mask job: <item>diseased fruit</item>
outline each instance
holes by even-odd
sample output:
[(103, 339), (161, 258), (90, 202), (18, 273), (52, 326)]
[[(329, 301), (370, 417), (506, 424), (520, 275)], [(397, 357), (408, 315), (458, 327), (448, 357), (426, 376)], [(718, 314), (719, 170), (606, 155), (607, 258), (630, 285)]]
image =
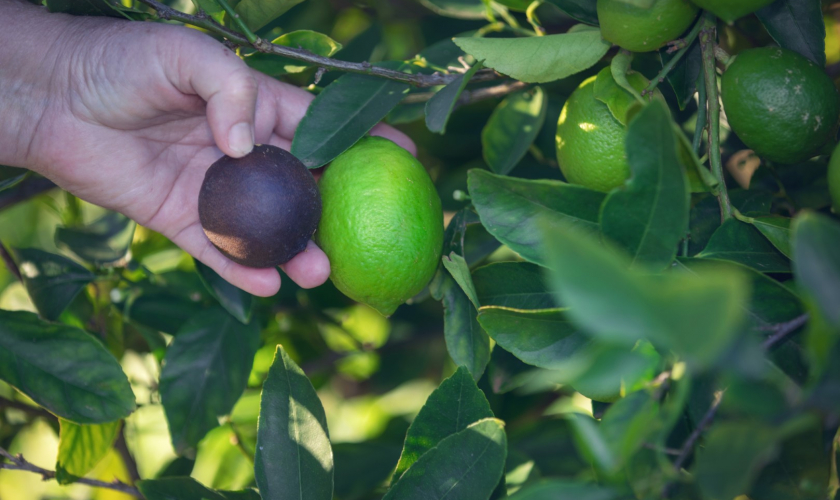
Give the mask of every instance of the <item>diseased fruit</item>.
[(759, 9), (768, 5), (774, 0), (691, 0), (697, 5), (702, 8), (711, 12), (716, 16), (728, 23), (732, 23), (738, 19), (754, 12)]
[(837, 129), (838, 116), (840, 112), (840, 98), (834, 85), (823, 69), (796, 52), (776, 47), (765, 47), (744, 51), (736, 57), (721, 79), (721, 97), (729, 124), (738, 137), (759, 156), (767, 160), (782, 163), (797, 163), (811, 158), (832, 138)]
[(363, 139), (332, 162), (326, 169), (319, 184), (323, 201), (323, 215), (315, 238), (331, 261), (331, 279), (338, 289), (355, 300), (368, 304), (385, 316), (392, 314), (398, 306), (421, 291), (431, 279), (440, 261), (443, 237), (443, 223), (440, 199), (430, 178), (421, 163), (409, 153), (389, 140), (377, 137)]
[(597, 14), (603, 38), (625, 49), (636, 52), (645, 52), (657, 50), (670, 41), (676, 39), (686, 31), (697, 16), (699, 8), (688, 0), (655, 0), (650, 8), (639, 7), (625, 0), (597, 0)]
[[(557, 159), (560, 168), (569, 183), (578, 184), (591, 189), (606, 192), (623, 184), (630, 174), (625, 148), (626, 126), (616, 118), (616, 113), (626, 123), (627, 109), (636, 102), (631, 94), (617, 85), (608, 68), (604, 68), (599, 74), (584, 81), (572, 94), (566, 102), (559, 117), (556, 135)], [(639, 92), (650, 82), (640, 74), (634, 72), (628, 74), (628, 81)], [(604, 102), (597, 97), (612, 101), (613, 110)], [(661, 98), (661, 94), (657, 91), (654, 95)]]
[(266, 268), (283, 264), (305, 249), (317, 226), (321, 216), (321, 200), (315, 180), (309, 170), (292, 154), (280, 148), (268, 145), (257, 145), (251, 153), (241, 158), (222, 157), (207, 170), (199, 195), (198, 205), (200, 221), (208, 238), (222, 253), (235, 262), (249, 267)]

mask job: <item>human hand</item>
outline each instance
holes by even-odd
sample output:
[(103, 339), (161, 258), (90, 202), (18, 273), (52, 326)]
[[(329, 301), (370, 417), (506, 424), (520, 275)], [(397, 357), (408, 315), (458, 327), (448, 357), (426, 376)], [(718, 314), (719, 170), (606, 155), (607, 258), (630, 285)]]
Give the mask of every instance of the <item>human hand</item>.
[[(271, 144), (288, 150), (296, 127), (313, 97), (309, 93), (251, 70), (229, 49), (198, 31), (176, 26), (86, 18), (74, 19), (58, 55), (52, 75), (50, 100), (28, 148), (30, 166), (68, 191), (89, 202), (120, 212), (146, 227), (159, 232), (233, 284), (255, 295), (272, 296), (281, 286), (277, 270), (246, 268), (227, 259), (207, 239), (198, 220), (197, 196), (207, 168), (223, 154), (239, 158), (251, 150), (254, 142)], [(329, 276), (329, 261), (323, 252), (310, 240), (306, 250), (281, 267), (298, 285), (307, 288), (322, 284)], [(412, 140), (389, 126), (379, 125), (371, 132), (388, 138), (414, 153)]]

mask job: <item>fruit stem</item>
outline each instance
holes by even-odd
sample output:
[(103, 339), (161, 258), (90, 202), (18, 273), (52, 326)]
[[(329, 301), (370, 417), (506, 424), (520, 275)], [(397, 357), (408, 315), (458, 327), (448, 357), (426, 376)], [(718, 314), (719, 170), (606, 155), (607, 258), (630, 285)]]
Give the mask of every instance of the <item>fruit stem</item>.
[(663, 82), (665, 78), (689, 49), (701, 30), (704, 24), (701, 18), (695, 25), (686, 37), (675, 42), (680, 48), (676, 54), (665, 64), (659, 73), (650, 83), (647, 88), (642, 91), (642, 96), (652, 93), (659, 83)]
[(720, 150), (720, 115), (721, 111), (717, 81), (715, 50), (716, 26), (715, 16), (704, 12), (702, 23), (703, 27), (700, 33), (700, 39), (702, 52), (703, 70), (705, 78), (705, 88), (707, 96), (706, 102), (708, 107), (708, 153), (713, 173), (718, 181), (718, 191), (717, 195), (721, 210), (722, 222), (733, 217), (733, 212), (725, 182)]
[(246, 25), (239, 14), (235, 12), (233, 8), (228, 4), (226, 0), (217, 0), (220, 5), (237, 25), (242, 33), (252, 45), (256, 43), (260, 40)]

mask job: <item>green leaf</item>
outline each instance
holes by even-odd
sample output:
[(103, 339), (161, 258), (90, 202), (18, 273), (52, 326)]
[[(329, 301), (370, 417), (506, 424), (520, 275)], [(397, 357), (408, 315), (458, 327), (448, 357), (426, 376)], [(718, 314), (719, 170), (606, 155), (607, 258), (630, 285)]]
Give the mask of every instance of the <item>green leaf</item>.
[(554, 307), (555, 303), (552, 294), (545, 285), (543, 279), (543, 268), (534, 264), (526, 262), (497, 262), (475, 269), (472, 274), (473, 283), (480, 303), (485, 305), (500, 306), (517, 309), (545, 309)]
[(341, 500), (357, 499), (371, 492), (384, 483), (391, 475), (394, 470), (394, 464), (400, 457), (400, 447), (389, 443), (367, 442), (354, 443), (338, 443), (333, 445), (333, 449), (335, 465), (335, 496)]
[(485, 19), (487, 14), (487, 7), (482, 0), (420, 0), (423, 5), (437, 14), (442, 16), (460, 19)]
[(742, 304), (746, 301), (747, 288), (743, 275), (730, 271), (709, 272), (701, 276), (652, 276), (628, 270), (629, 260), (592, 240), (591, 236), (560, 226), (545, 229), (545, 255), (550, 268), (552, 283), (561, 303), (568, 307), (567, 315), (589, 334), (607, 341), (633, 345), (637, 339), (646, 338), (656, 345), (670, 349), (691, 362), (701, 365), (712, 363), (732, 341), (743, 318)]
[[(593, 95), (597, 100), (606, 104), (613, 117), (623, 125), (627, 125), (629, 116), (629, 112), (631, 108), (635, 109), (640, 106), (634, 95), (619, 85), (611, 71), (612, 66), (609, 68), (605, 68), (600, 71), (597, 76), (593, 88)], [(626, 74), (625, 73), (625, 84), (630, 85), (626, 80)]]
[(590, 68), (602, 58), (610, 47), (610, 43), (602, 39), (598, 29), (586, 29), (572, 33), (520, 38), (455, 38), (454, 42), (467, 53), (479, 60), (484, 60), (485, 65), (513, 78), (530, 83), (540, 83), (558, 80)]
[(196, 446), (208, 431), (218, 426), (218, 418), (229, 413), (245, 389), (255, 354), (259, 346), (259, 327), (255, 324), (243, 325), (222, 309), (215, 308), (200, 312), (185, 324), (177, 334), (167, 350), (160, 378), (160, 394), (166, 415), (173, 446), (179, 453)]
[[(304, 0), (240, 0), (235, 6), (234, 10), (252, 31), (258, 30), (271, 22), (299, 3)], [(227, 23), (230, 24), (230, 19)]]
[(795, 51), (815, 62), (819, 67), (824, 67), (826, 63), (825, 44), (825, 27), (820, 3), (812, 0), (777, 0), (768, 6), (758, 10), (756, 14), (768, 32), (781, 47)]
[(323, 407), (310, 381), (282, 347), (278, 346), (262, 392), (255, 461), (255, 478), (261, 494), (266, 500), (294, 498), (309, 500), (331, 500), (333, 496), (333, 456)]
[(56, 320), (84, 287), (94, 280), (95, 276), (85, 268), (75, 262), (60, 255), (50, 253), (37, 249), (15, 249), (18, 260), (18, 264), (24, 284), (31, 299), (40, 315), (48, 320)]
[[(690, 217), (689, 255), (695, 255), (703, 250), (713, 234), (721, 225), (721, 214), (719, 202), (715, 196), (706, 196), (692, 207)], [(738, 209), (742, 213), (759, 212), (768, 213), (773, 202), (773, 194), (768, 191), (755, 189), (753, 190), (730, 190), (730, 198), (733, 207)]]
[(764, 464), (772, 459), (776, 451), (777, 431), (759, 423), (752, 421), (750, 422), (726, 422), (715, 425), (706, 436), (705, 445), (700, 453), (693, 471), (700, 488), (711, 498), (720, 499), (731, 499), (739, 495), (747, 493), (751, 484)]
[(647, 265), (656, 269), (663, 269), (671, 263), (676, 255), (677, 246), (687, 233), (690, 201), (687, 181), (677, 155), (675, 138), (669, 111), (657, 100), (646, 106), (632, 119), (628, 127), (626, 146), (631, 175), (623, 187), (613, 191), (607, 197), (602, 208), (600, 222), (603, 235), (628, 251), (633, 265)]
[[(329, 162), (354, 144), (382, 119), (399, 103), (411, 87), (407, 84), (373, 76), (348, 73), (342, 76), (326, 88), (314, 99), (297, 128), (291, 148), (291, 153), (301, 160), (308, 168), (316, 168)], [(376, 65), (395, 70), (403, 71), (411, 67), (410, 63), (389, 62)]]
[(681, 258), (676, 265), (698, 275), (702, 275), (708, 270), (716, 272), (723, 268), (728, 268), (747, 277), (751, 284), (750, 288), (751, 292), (746, 302), (742, 304), (749, 326), (755, 333), (765, 336), (772, 332), (772, 327), (780, 323), (789, 321), (804, 313), (804, 308), (799, 298), (787, 287), (766, 275), (744, 265), (728, 261)]
[(223, 23), (225, 15), (225, 11), (218, 2), (217, 0), (191, 0), (197, 9), (201, 10), (212, 17), (218, 23)]
[(490, 339), (477, 320), (477, 310), (463, 291), (452, 278), (447, 278), (443, 286), (442, 301), (444, 308), (444, 335), (448, 353), (457, 366), (465, 366), (477, 381), (481, 377), (490, 358)]
[[(299, 30), (284, 34), (272, 41), (273, 44), (306, 50), (314, 54), (326, 57), (330, 57), (341, 49), (342, 45), (321, 33), (308, 30)], [(255, 52), (242, 58), (250, 67), (270, 76), (277, 77), (287, 74), (299, 73), (304, 71), (309, 67), (306, 63), (273, 54), (259, 52)]]
[(619, 467), (623, 466), (647, 442), (661, 430), (658, 415), (658, 406), (650, 395), (645, 391), (635, 391), (617, 401), (610, 406), (601, 418), (600, 431), (610, 447)]
[(459, 98), (472, 76), (483, 66), (480, 61), (471, 67), (464, 73), (459, 75), (452, 81), (434, 95), (425, 105), (425, 120), (427, 127), (430, 131), (442, 134), (445, 133), (446, 124), (455, 108)]
[[(465, 251), (464, 246), (465, 233), (468, 225), (478, 223), (478, 217), (476, 213), (466, 208), (458, 211), (452, 218), (446, 228), (444, 234), (443, 255), (448, 255), (452, 253), (463, 255)], [(430, 293), (435, 300), (442, 300), (445, 289), (449, 284), (451, 279), (444, 267), (440, 266), (429, 285)]]
[(57, 460), (56, 467), (56, 480), (63, 485), (69, 484), (84, 476), (94, 468), (108, 453), (116, 437), (121, 424), (120, 421), (101, 424), (80, 425), (64, 419), (59, 419), (60, 428)]
[(211, 490), (190, 477), (171, 477), (159, 479), (149, 479), (137, 482), (137, 487), (147, 500), (260, 500), (260, 495), (253, 490), (233, 491), (221, 491)]
[(825, 497), (825, 485), (829, 484), (832, 471), (831, 450), (823, 445), (821, 429), (819, 425), (812, 425), (809, 429), (782, 442), (778, 458), (763, 468), (760, 475), (754, 483), (748, 497), (765, 500), (784, 500), (802, 498), (816, 499)]
[(480, 420), (494, 416), (484, 393), (478, 387), (466, 367), (459, 367), (455, 373), (447, 379), (430, 395), (407, 431), (404, 446), (394, 476), (396, 481), (423, 455), (447, 437), (464, 430), (470, 425)]
[(194, 259), (196, 270), (202, 282), (210, 293), (219, 303), (222, 307), (239, 321), (244, 324), (250, 323), (253, 307), (253, 296), (246, 292), (232, 285), (222, 278), (213, 270), (199, 261)]
[[(695, 40), (679, 61), (675, 65), (666, 77), (676, 96), (679, 104), (680, 110), (684, 110), (697, 91), (697, 83), (702, 67), (702, 52), (699, 40)], [(658, 54), (663, 67), (670, 62), (672, 58), (676, 57), (677, 52), (669, 52), (670, 46), (666, 46), (659, 50)]]
[(808, 292), (819, 308), (826, 320), (836, 329), (840, 329), (840, 257), (840, 224), (826, 216), (811, 212), (804, 212), (795, 219), (793, 225), (793, 234), (794, 274), (798, 283)]
[(606, 194), (558, 181), (546, 180), (526, 180), (496, 175), (480, 169), (473, 169), (468, 172), (468, 188), (474, 205), (484, 226), (492, 235), (531, 262), (543, 263), (543, 256), (540, 245), (541, 239), (537, 221), (543, 219), (554, 225), (576, 225), (589, 232), (598, 231), (599, 210)]
[(515, 93), (509, 96), (498, 105), (482, 130), (481, 135), (483, 158), (490, 168), (498, 174), (507, 175), (523, 158), (533, 143), (545, 121), (548, 99), (541, 87), (536, 87), (533, 91)]
[(703, 258), (729, 260), (743, 264), (763, 272), (779, 272), (786, 273), (790, 272), (790, 263), (754, 226), (734, 219), (729, 219), (715, 231), (705, 248), (697, 257)]
[(569, 479), (546, 479), (526, 487), (509, 497), (509, 500), (558, 500), (562, 499), (577, 500), (617, 500), (622, 497), (618, 492), (599, 485), (581, 482), (575, 482)]
[(752, 223), (773, 245), (780, 252), (788, 258), (792, 258), (791, 239), (791, 232), (790, 227), (791, 223), (791, 219), (778, 216), (761, 216), (753, 219)]
[(32, 313), (0, 310), (0, 379), (15, 387), (37, 403), (56, 415), (76, 423), (89, 424), (112, 422), (127, 416), (135, 409), (135, 398), (128, 381), (117, 360), (107, 351), (103, 345), (86, 332), (70, 326), (44, 322)]
[(468, 265), (463, 257), (452, 251), (448, 256), (443, 256), (442, 261), (444, 266), (469, 299), (473, 305), (477, 308), (481, 307), (477, 295), (474, 285), (473, 285)]
[(106, 264), (119, 260), (125, 256), (132, 241), (136, 225), (134, 221), (117, 212), (110, 212), (89, 225), (80, 228), (58, 227), (55, 233), (56, 245), (68, 249), (81, 259), (85, 261), (97, 264)]
[(495, 306), (486, 306), (479, 310), (478, 320), (494, 341), (502, 348), (510, 352), (525, 363), (547, 369), (558, 369), (564, 367), (577, 356), (592, 340), (573, 324), (562, 309), (527, 310), (519, 310)]
[(503, 423), (496, 419), (488, 418), (474, 423), (466, 428), (443, 439), (418, 459), (401, 477), (384, 496), (382, 500), (441, 500), (448, 498), (463, 500), (486, 500), (491, 494), (503, 473), (507, 451), (507, 442)]
[(601, 470), (610, 473), (616, 471), (619, 465), (611, 449), (609, 444), (601, 432), (597, 421), (590, 416), (578, 413), (572, 413), (567, 416), (574, 433), (575, 443), (581, 454), (586, 457), (589, 462), (595, 465)]
[(11, 167), (0, 165), (0, 191), (13, 187), (25, 179), (29, 175), (30, 171), (26, 169)]
[(174, 336), (192, 316), (202, 311), (203, 307), (199, 304), (190, 300), (182, 294), (178, 294), (159, 292), (147, 292), (132, 300), (127, 301), (125, 308), (125, 315), (127, 319), (148, 327)]
[(595, 4), (590, 0), (547, 0), (552, 4), (558, 7), (571, 17), (583, 23), (595, 26), (599, 26)]

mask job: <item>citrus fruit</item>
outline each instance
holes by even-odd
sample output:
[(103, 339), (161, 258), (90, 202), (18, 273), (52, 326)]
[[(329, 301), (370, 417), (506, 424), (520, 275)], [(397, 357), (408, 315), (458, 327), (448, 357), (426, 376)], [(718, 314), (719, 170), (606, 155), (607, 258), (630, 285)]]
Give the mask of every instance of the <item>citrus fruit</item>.
[(677, 38), (689, 27), (699, 11), (698, 7), (688, 0), (654, 0), (652, 7), (645, 9), (624, 0), (597, 0), (596, 9), (603, 38), (625, 49), (636, 52), (656, 51), (668, 42)]
[(312, 174), (297, 158), (287, 151), (271, 145), (256, 145), (252, 152), (241, 158), (224, 156), (210, 166), (206, 173), (199, 194), (198, 203), (199, 219), (207, 237), (228, 258), (242, 265), (259, 268), (273, 267), (287, 262), (304, 249), (318, 226), (321, 210), (321, 202), (316, 182)]
[(333, 161), (319, 181), (323, 206), (323, 212), (316, 236), (317, 241), (331, 261), (331, 279), (338, 289), (351, 298), (369, 305), (385, 316), (392, 314), (398, 306), (421, 291), (431, 279), (440, 261), (443, 237), (443, 221), (440, 199), (430, 178), (421, 163), (408, 152), (387, 139), (369, 136), (361, 140)]
[(793, 51), (774, 47), (765, 47), (747, 50), (738, 55), (725, 72), (721, 81), (722, 100), (731, 128), (745, 144), (766, 160), (782, 163), (797, 163), (811, 158), (835, 134), (840, 106), (840, 98), (834, 84), (822, 69), (806, 58)]
[(736, 20), (772, 3), (774, 0), (692, 0), (695, 4), (704, 9), (711, 12), (716, 16), (728, 23), (732, 23)]
[(831, 156), (828, 167), (828, 180), (829, 190), (834, 210), (837, 214), (840, 214), (840, 143), (835, 148)]
[[(630, 173), (625, 151), (626, 119), (627, 110), (636, 102), (631, 94), (616, 84), (608, 68), (604, 68), (599, 74), (584, 81), (571, 95), (563, 107), (558, 122), (556, 136), (557, 160), (560, 168), (569, 183), (578, 184), (591, 189), (606, 192), (624, 183)], [(649, 84), (648, 80), (638, 73), (628, 73), (628, 81), (639, 92)], [(604, 102), (597, 97), (610, 101), (614, 110)], [(620, 122), (616, 115), (623, 118)]]

